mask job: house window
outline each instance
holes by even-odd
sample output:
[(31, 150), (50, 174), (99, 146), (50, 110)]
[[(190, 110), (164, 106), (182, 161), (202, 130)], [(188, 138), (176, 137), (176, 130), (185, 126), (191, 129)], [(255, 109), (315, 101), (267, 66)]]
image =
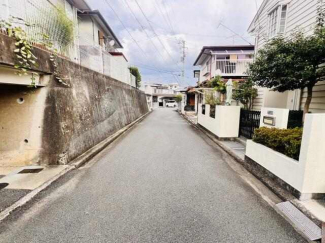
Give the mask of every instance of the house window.
[(286, 24), (287, 10), (287, 5), (283, 5), (282, 8), (281, 13), (280, 26), (279, 33), (284, 33), (285, 31)]
[(206, 64), (207, 68), (207, 72), (210, 72), (211, 69), (210, 64), (210, 59), (209, 62), (208, 60)]
[(274, 9), (271, 13), (270, 11), (269, 18), (269, 37), (272, 37), (276, 35), (277, 31), (277, 27), (278, 13), (278, 8)]
[(104, 47), (105, 40), (104, 35), (104, 33), (99, 30), (98, 31), (98, 44), (103, 47)]

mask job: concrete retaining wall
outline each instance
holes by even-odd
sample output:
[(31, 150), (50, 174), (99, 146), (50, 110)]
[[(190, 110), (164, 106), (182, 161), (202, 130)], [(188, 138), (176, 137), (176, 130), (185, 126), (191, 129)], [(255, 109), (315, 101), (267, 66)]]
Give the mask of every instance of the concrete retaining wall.
[[(53, 76), (53, 67), (47, 52), (35, 48), (34, 53), (39, 57), (38, 61), (41, 65), (37, 68), (41, 73), (40, 80), (44, 80), (44, 87), (34, 88), (28, 88), (25, 81), (18, 79), (10, 84), (0, 84), (0, 165), (13, 166), (35, 164), (51, 165), (56, 164), (65, 164), (77, 157), (109, 136), (148, 112), (146, 97), (144, 93), (128, 85), (64, 59), (58, 59), (60, 75), (69, 86), (58, 83)], [(11, 66), (15, 63), (13, 53), (14, 41), (6, 36), (0, 35), (0, 50), (5, 50), (0, 53), (0, 65)], [(8, 80), (13, 80), (12, 76), (8, 76)]]

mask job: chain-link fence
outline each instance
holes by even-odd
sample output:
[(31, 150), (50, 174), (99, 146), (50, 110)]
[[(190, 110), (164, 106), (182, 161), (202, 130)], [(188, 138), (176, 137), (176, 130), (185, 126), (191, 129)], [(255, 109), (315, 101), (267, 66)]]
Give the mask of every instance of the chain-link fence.
[(84, 36), (80, 40), (78, 22), (77, 9), (64, 0), (0, 0), (0, 20), (10, 21), (15, 25), (21, 26), (26, 32), (30, 41), (34, 44), (39, 46), (46, 42), (51, 42), (59, 54), (83, 66), (111, 77), (135, 87), (135, 77), (130, 74), (127, 61), (122, 58), (113, 56), (99, 45), (95, 45), (93, 41)]

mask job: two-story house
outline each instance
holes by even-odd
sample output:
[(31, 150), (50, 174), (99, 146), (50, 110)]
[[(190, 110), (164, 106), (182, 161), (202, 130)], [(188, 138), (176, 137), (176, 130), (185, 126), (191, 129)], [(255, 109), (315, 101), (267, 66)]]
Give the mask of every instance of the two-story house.
[[(257, 54), (260, 49), (264, 47), (268, 40), (269, 40), (276, 36), (281, 35), (288, 37), (296, 30), (302, 31), (306, 35), (313, 35), (317, 16), (318, 0), (264, 0), (248, 29), (248, 32), (256, 38), (255, 48)], [(296, 110), (303, 109), (307, 95), (307, 90), (300, 90), (290, 91), (282, 93), (271, 91), (265, 88), (259, 88), (259, 95), (254, 103), (254, 109), (258, 110), (263, 107), (286, 108)], [(325, 81), (323, 81), (318, 83), (314, 89), (312, 102), (310, 108), (310, 112), (316, 113), (321, 112), (325, 112)]]
[(186, 93), (187, 101), (187, 109), (197, 112), (198, 108), (198, 104), (204, 102), (204, 94), (203, 89), (207, 86), (207, 82), (217, 76), (221, 76), (222, 80), (226, 83), (230, 78), (234, 81), (240, 82), (244, 82), (248, 76), (247, 72), (249, 67), (249, 64), (253, 62), (255, 50), (253, 45), (230, 45), (228, 46), (204, 46), (201, 51), (199, 55), (195, 61), (194, 66), (198, 66), (199, 70), (194, 70), (194, 77), (197, 78), (197, 87), (189, 89)]
[(229, 79), (238, 80), (244, 80), (247, 76), (247, 71), (249, 64), (253, 62), (254, 54), (254, 46), (250, 45), (230, 46), (204, 46), (201, 51), (194, 64), (194, 66), (200, 66), (199, 78), (198, 84), (201, 85), (218, 75), (222, 77), (225, 81)]

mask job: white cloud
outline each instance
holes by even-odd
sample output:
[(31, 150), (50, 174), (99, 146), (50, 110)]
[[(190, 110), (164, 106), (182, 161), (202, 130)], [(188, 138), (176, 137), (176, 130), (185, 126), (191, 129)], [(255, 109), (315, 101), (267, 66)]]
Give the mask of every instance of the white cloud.
[[(238, 34), (244, 36), (249, 42), (254, 43), (254, 39), (247, 34), (247, 29), (257, 10), (256, 5), (260, 5), (263, 0), (145, 0), (137, 0), (147, 18), (147, 20), (143, 15), (135, 0), (108, 0), (128, 30), (125, 30), (123, 26), (105, 2), (105, 0), (88, 0), (91, 5), (94, 9), (99, 9), (105, 17), (117, 36), (121, 40), (124, 47), (123, 51), (128, 58), (131, 64), (139, 66), (144, 82), (175, 82), (181, 70), (181, 51), (180, 40), (185, 40), (187, 45), (186, 70), (187, 81), (179, 84), (184, 86), (194, 84), (193, 73), (193, 64), (202, 47), (202, 46), (213, 45), (246, 44), (243, 40), (224, 27), (219, 25), (220, 21), (229, 28)], [(136, 20), (125, 2), (127, 2), (141, 25)], [(130, 33), (141, 48), (141, 50), (132, 39)], [(172, 76), (170, 71), (175, 71)], [(151, 25), (155, 32), (152, 31)]]

